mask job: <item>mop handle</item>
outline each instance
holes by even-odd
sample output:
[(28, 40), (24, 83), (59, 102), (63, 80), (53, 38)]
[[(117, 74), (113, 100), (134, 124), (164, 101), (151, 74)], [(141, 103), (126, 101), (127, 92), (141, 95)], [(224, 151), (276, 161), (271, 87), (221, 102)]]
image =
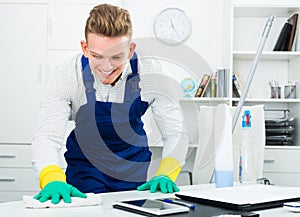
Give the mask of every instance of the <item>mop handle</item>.
[(233, 133), (239, 116), (246, 97), (256, 69), (258, 63), (264, 47), (266, 41), (268, 37), (275, 17), (274, 15), (270, 15), (268, 20), (265, 26), (256, 54), (254, 60), (252, 64), (251, 70), (247, 78), (245, 85), (245, 87), (239, 101), (233, 117), (232, 124), (232, 133)]

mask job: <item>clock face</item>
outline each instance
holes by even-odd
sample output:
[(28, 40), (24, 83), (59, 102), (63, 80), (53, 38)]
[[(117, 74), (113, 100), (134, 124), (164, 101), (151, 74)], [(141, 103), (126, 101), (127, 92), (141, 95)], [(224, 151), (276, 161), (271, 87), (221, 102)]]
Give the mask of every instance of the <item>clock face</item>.
[(154, 33), (157, 38), (161, 41), (170, 44), (178, 44), (183, 42), (187, 40), (189, 37), (191, 33), (191, 23), (184, 11), (180, 9), (176, 8), (167, 8), (159, 13), (154, 22)]

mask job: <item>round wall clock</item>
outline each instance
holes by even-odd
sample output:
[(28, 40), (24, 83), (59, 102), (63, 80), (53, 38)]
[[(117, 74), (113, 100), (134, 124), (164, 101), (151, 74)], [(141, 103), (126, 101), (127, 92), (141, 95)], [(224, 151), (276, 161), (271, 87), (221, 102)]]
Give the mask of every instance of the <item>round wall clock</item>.
[(190, 37), (192, 29), (192, 25), (191, 22), (184, 11), (178, 8), (167, 8), (160, 12), (155, 19), (153, 27), (156, 38), (165, 43), (172, 44), (178, 44), (182, 43), (188, 39)]

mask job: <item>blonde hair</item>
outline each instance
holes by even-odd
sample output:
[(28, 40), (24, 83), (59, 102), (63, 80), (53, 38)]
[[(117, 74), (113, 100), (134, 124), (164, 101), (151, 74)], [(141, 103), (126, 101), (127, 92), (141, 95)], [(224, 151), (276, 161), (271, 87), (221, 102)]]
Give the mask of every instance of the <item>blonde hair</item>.
[(119, 7), (107, 4), (101, 4), (96, 6), (90, 11), (89, 16), (86, 22), (85, 31), (85, 37), (87, 41), (87, 35), (90, 33), (100, 34), (104, 36), (111, 37), (124, 36), (128, 36), (131, 40), (132, 34), (132, 25), (130, 15), (128, 11)]

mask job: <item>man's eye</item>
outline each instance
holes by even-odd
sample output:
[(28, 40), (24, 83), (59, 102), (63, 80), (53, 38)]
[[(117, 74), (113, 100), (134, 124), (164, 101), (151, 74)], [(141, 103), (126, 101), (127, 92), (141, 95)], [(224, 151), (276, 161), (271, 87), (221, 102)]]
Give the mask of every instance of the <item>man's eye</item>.
[(96, 55), (91, 55), (95, 58), (100, 59), (103, 57)]
[(117, 60), (119, 60), (123, 58), (120, 56), (115, 56), (113, 57), (112, 58), (112, 59)]

